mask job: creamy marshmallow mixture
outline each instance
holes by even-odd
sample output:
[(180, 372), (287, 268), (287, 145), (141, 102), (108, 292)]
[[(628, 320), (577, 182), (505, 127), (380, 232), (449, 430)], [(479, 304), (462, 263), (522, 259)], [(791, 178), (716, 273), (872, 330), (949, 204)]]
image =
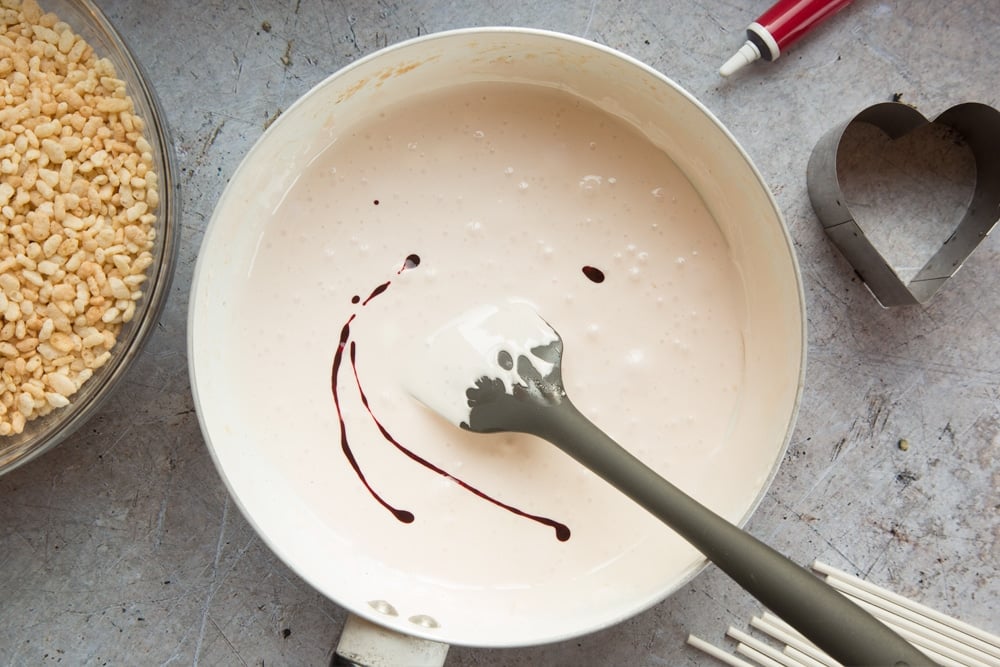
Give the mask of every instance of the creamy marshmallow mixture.
[(521, 84), (476, 84), (432, 92), (402, 108), (384, 108), (363, 125), (347, 129), (312, 162), (284, 198), (260, 239), (245, 292), (233, 296), (248, 317), (239, 345), (246, 381), (242, 391), (256, 429), (274, 438), (274, 474), (289, 476), (325, 525), (343, 535), (344, 543), (443, 587), (533, 587), (558, 577), (570, 581), (610, 567), (630, 572), (688, 558), (658, 522), (552, 446), (524, 434), (478, 435), (461, 430), (412, 397), (404, 382), (417, 360), (420, 373), (449, 377), (448, 357), (426, 357), (427, 338), (458, 316), (484, 304), (519, 300), (530, 304), (564, 339), (563, 380), (577, 407), (616, 440), (676, 484), (724, 513), (741, 511), (749, 492), (713, 482), (742, 388), (744, 307), (741, 284), (723, 239), (700, 198), (674, 163), (632, 127), (565, 92)]

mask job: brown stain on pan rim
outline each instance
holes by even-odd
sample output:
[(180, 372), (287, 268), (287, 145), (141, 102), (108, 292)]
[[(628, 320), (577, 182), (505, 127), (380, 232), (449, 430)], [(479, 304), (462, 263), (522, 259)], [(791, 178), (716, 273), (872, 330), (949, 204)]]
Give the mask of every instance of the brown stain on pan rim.
[(378, 88), (389, 79), (403, 75), (416, 69), (428, 63), (438, 60), (441, 56), (432, 56), (425, 59), (392, 66), (382, 69), (379, 73), (359, 79), (340, 94), (336, 100), (337, 104), (347, 101), (373, 81), (376, 88)]

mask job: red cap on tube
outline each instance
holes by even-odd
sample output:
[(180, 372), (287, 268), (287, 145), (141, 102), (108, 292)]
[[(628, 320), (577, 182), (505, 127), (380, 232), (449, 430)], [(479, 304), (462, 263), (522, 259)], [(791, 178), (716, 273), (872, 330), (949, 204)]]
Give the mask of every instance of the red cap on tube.
[(852, 0), (779, 0), (747, 28), (747, 41), (720, 69), (720, 75), (728, 76), (745, 66), (761, 58), (768, 61), (776, 60), (783, 51), (817, 25), (847, 5)]

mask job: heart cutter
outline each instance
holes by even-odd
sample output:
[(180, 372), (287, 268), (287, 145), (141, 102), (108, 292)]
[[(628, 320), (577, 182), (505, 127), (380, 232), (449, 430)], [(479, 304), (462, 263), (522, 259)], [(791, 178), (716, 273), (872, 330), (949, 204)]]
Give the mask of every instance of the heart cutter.
[[(962, 265), (974, 250), (987, 236), (1000, 218), (1000, 111), (981, 103), (964, 103), (951, 107), (931, 121), (910, 105), (896, 102), (885, 102), (868, 107), (843, 124), (827, 132), (814, 147), (807, 168), (808, 191), (812, 205), (827, 234), (852, 266), (882, 306), (925, 304)], [(853, 123), (868, 123), (880, 129), (893, 140), (929, 123), (946, 126), (957, 132), (971, 149), (976, 167), (976, 186), (966, 213), (953, 232), (908, 284), (902, 280), (895, 269), (874, 246), (856, 221), (846, 202), (837, 174), (838, 155), (844, 133)]]

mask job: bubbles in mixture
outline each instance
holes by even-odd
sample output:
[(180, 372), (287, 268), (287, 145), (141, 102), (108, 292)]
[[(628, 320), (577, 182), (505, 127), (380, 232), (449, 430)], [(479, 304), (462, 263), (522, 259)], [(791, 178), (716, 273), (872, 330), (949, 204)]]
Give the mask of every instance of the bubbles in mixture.
[(646, 360), (646, 353), (641, 349), (636, 348), (628, 351), (625, 356), (625, 360), (626, 364), (634, 366), (643, 364)]

